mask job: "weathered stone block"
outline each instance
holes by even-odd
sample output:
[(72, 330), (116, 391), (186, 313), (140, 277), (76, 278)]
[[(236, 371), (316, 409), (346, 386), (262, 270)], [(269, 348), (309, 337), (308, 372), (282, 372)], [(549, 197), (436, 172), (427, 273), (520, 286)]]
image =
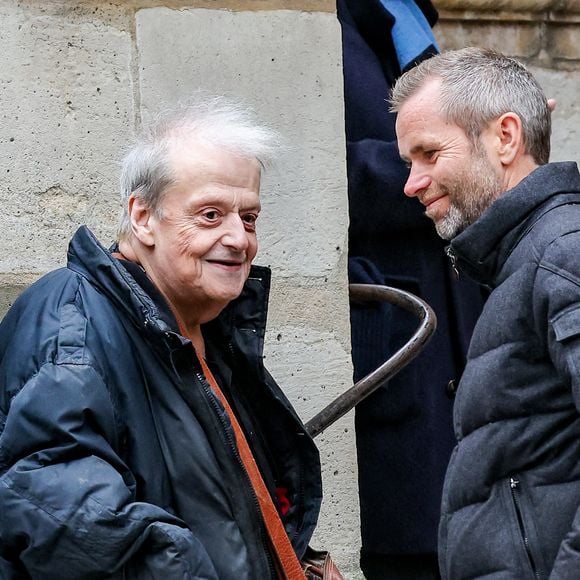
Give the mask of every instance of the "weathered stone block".
[(556, 59), (575, 60), (580, 61), (580, 24), (572, 25), (560, 25), (552, 24), (547, 31), (547, 47), (552, 57)]
[(565, 17), (569, 15), (575, 15), (580, 14), (580, 0), (562, 0), (555, 9), (560, 14)]
[(556, 98), (557, 106), (552, 116), (552, 148), (551, 161), (571, 160), (580, 163), (580, 104), (577, 99), (580, 92), (580, 78), (577, 72), (556, 71), (544, 68), (530, 67), (531, 71), (538, 80), (549, 98)]
[(495, 12), (503, 10), (509, 10), (517, 12), (531, 11), (532, 12), (543, 12), (548, 11), (560, 6), (560, 0), (435, 0), (434, 4), (438, 9), (485, 12), (486, 11)]
[(141, 101), (145, 111), (154, 110), (162, 103), (188, 98), (197, 90), (228, 94), (252, 105), (261, 119), (280, 131), (285, 141), (286, 149), (278, 167), (265, 175), (262, 216), (259, 223), (261, 246), (258, 262), (275, 265), (277, 276), (323, 276), (333, 270), (346, 250), (347, 208), (340, 28), (334, 14), (284, 11), (266, 12), (232, 12), (216, 10), (192, 10), (174, 11), (160, 8), (140, 11), (137, 16), (137, 34), (141, 80)]
[(515, 22), (505, 23), (493, 21), (449, 20), (442, 20), (435, 26), (435, 33), (442, 50), (452, 50), (472, 46), (491, 48), (502, 52), (510, 56), (522, 58), (529, 58), (538, 54), (542, 47), (542, 35), (541, 28), (533, 23), (519, 23)]
[(0, 191), (3, 207), (0, 216), (0, 271), (44, 271), (64, 262), (67, 241), (79, 223), (86, 222), (106, 238), (114, 233), (118, 212), (117, 159), (132, 119), (132, 84), (130, 76), (131, 35), (99, 22), (73, 22), (65, 15), (42, 14), (24, 3), (4, 2), (0, 6), (0, 39), (3, 49), (0, 53), (0, 89), (2, 101), (0, 139)]

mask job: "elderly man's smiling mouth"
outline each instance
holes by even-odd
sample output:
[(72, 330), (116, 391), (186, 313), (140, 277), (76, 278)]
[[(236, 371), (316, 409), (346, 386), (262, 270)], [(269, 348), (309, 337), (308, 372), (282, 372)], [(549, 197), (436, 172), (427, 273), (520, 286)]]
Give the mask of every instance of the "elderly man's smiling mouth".
[(230, 270), (235, 271), (242, 267), (246, 259), (238, 258), (233, 259), (223, 258), (211, 258), (204, 260), (209, 264), (226, 270)]

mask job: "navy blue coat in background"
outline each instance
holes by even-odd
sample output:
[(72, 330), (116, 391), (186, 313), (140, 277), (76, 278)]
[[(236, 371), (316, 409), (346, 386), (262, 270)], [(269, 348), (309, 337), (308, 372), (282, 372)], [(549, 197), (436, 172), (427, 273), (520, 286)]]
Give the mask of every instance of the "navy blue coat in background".
[[(449, 381), (458, 380), (463, 368), (468, 341), (483, 304), (481, 289), (467, 279), (457, 279), (444, 252), (446, 243), (438, 237), (431, 221), (423, 215), (423, 209), (417, 200), (406, 198), (402, 192), (408, 171), (399, 156), (394, 128), (395, 116), (388, 111), (387, 101), (391, 86), (400, 73), (390, 34), (392, 19), (378, 0), (338, 0), (337, 7), (343, 33), (343, 45), (348, 175), (350, 211), (350, 282), (382, 283), (405, 289), (423, 298), (433, 307), (438, 318), (438, 331), (424, 352), (388, 384), (356, 407), (356, 424), (363, 554), (414, 554), (435, 552), (443, 480), (450, 454), (455, 442), (452, 425), (452, 400), (446, 391)], [(351, 313), (355, 381), (375, 368), (411, 336), (418, 323), (411, 315), (394, 307), (354, 304)], [(430, 22), (434, 24), (437, 14), (429, 2), (417, 2)]]

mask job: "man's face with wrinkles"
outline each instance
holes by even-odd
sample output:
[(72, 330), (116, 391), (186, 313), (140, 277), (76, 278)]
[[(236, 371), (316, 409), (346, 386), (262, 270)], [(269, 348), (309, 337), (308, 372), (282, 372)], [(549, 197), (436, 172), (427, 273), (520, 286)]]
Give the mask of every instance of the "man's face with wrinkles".
[(398, 114), (396, 126), (400, 155), (410, 166), (410, 174), (404, 189), (406, 196), (417, 197), (426, 209), (425, 214), (434, 221), (438, 234), (445, 239), (451, 239), (480, 217), (483, 213), (502, 192), (502, 182), (498, 171), (490, 159), (489, 149), (486, 145), (485, 130), (474, 144), (461, 127), (445, 120), (441, 114), (439, 105), (440, 81), (435, 79), (429, 81), (403, 104)]
[(151, 235), (150, 255), (148, 262), (148, 274), (169, 301), (179, 312), (193, 314), (203, 323), (206, 313), (218, 311), (240, 295), (257, 251), (256, 222), (260, 209), (260, 166), (257, 160), (238, 156), (213, 148), (197, 146), (193, 154), (189, 147), (183, 146), (172, 151), (172, 162), (176, 176), (175, 182), (164, 192), (157, 212), (150, 212), (148, 219)]

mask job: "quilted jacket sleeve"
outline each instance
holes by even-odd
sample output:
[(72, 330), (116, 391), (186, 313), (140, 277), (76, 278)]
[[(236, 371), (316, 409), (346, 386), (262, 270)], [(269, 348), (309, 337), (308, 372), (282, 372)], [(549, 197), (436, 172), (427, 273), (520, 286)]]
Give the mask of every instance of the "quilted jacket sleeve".
[(133, 476), (113, 450), (112, 444), (118, 436), (111, 403), (106, 387), (97, 372), (88, 365), (47, 363), (20, 389), (7, 410), (7, 401), (1, 401), (5, 423), (0, 439), (0, 572), (1, 578), (65, 579), (117, 577), (146, 579), (217, 579), (215, 570), (204, 548), (182, 521), (157, 506), (135, 501), (135, 484)]
[[(555, 355), (556, 364), (560, 373), (565, 375), (570, 380), (574, 401), (580, 414), (580, 295), (579, 302), (565, 309), (553, 322), (555, 337), (555, 343), (552, 348)], [(564, 538), (561, 544), (550, 576), (551, 580), (573, 580), (577, 578), (580, 567), (580, 504), (575, 515), (569, 532)], [(578, 285), (577, 293), (580, 294), (580, 279)]]
[[(535, 288), (536, 301), (545, 304), (548, 323), (547, 333), (550, 356), (558, 374), (565, 384), (570, 384), (572, 397), (577, 411), (580, 416), (580, 265), (572, 256), (577, 255), (577, 250), (580, 245), (580, 233), (576, 232), (557, 240), (549, 249), (540, 267), (539, 282)], [(579, 505), (569, 531), (563, 539), (550, 574), (550, 579), (555, 580), (577, 579), (580, 568), (580, 505)], [(580, 476), (580, 468), (576, 467), (574, 474), (566, 467), (565, 480), (572, 481)]]

